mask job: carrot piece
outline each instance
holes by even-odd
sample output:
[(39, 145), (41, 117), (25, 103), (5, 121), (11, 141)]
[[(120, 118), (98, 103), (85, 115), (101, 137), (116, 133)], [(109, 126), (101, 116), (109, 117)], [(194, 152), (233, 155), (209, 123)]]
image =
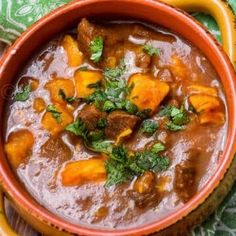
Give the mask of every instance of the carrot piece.
[(30, 154), (33, 147), (34, 142), (34, 138), (31, 132), (25, 129), (23, 129), (12, 133), (9, 135), (7, 143), (5, 145), (5, 151), (7, 155), (9, 161), (11, 165), (15, 168), (16, 168), (22, 163), (23, 163)]
[(102, 75), (100, 72), (96, 71), (81, 71), (77, 70), (75, 74), (75, 82), (77, 94), (78, 99), (79, 98), (84, 98), (92, 94), (95, 90), (95, 88), (93, 88), (89, 87), (89, 85), (98, 83), (98, 82), (102, 80)]
[(171, 58), (171, 63), (170, 68), (172, 73), (175, 77), (178, 80), (187, 78), (188, 74), (188, 69), (184, 64), (182, 60), (177, 55), (173, 55)]
[(41, 122), (43, 127), (44, 128), (54, 135), (55, 135), (64, 129), (69, 123), (73, 122), (73, 116), (71, 111), (65, 107), (59, 104), (54, 104), (54, 105), (56, 109), (60, 114), (60, 120), (57, 120), (53, 115), (51, 112), (47, 111), (46, 112), (43, 117)]
[(199, 85), (195, 84), (189, 86), (188, 85), (187, 90), (190, 95), (195, 94), (203, 94), (217, 97), (218, 96), (217, 91), (217, 89), (212, 87)]
[(129, 78), (128, 83), (129, 86), (133, 86), (133, 88), (128, 96), (128, 97), (140, 110), (151, 109), (153, 113), (155, 111), (156, 111), (158, 107), (164, 98), (165, 98), (169, 91), (169, 85), (166, 83), (158, 80), (149, 75), (141, 74), (135, 74)]
[(46, 106), (45, 102), (42, 98), (38, 97), (36, 98), (35, 98), (34, 102), (33, 107), (37, 113), (41, 113), (45, 108)]
[(49, 90), (52, 102), (56, 102), (58, 103), (65, 104), (65, 102), (63, 99), (61, 92), (63, 92), (66, 97), (73, 97), (74, 95), (74, 85), (72, 80), (68, 79), (54, 79), (50, 81), (45, 85), (45, 88)]
[(106, 179), (105, 161), (104, 158), (94, 157), (93, 158), (86, 160), (80, 160), (75, 162), (67, 163), (65, 167), (61, 174), (62, 180), (62, 184), (65, 186), (74, 186), (81, 185), (87, 183), (93, 183), (103, 181)]
[(71, 67), (75, 67), (81, 65), (83, 62), (83, 53), (79, 50), (78, 43), (73, 37), (69, 35), (65, 35), (62, 41), (62, 45), (66, 52), (68, 61), (68, 65)]
[(193, 95), (189, 97), (189, 100), (191, 104), (198, 113), (203, 112), (205, 112), (210, 110), (214, 110), (220, 108), (221, 102), (220, 104), (220, 100), (216, 97), (211, 96), (207, 95), (200, 94), (198, 95)]
[(225, 120), (225, 116), (223, 112), (213, 111), (210, 111), (206, 112), (199, 114), (199, 120), (200, 124), (209, 124), (209, 123), (211, 124), (220, 125), (224, 124)]

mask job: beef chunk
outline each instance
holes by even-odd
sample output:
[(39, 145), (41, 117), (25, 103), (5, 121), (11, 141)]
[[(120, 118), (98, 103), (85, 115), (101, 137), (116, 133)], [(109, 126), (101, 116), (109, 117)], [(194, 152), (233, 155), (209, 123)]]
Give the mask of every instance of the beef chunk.
[(105, 130), (105, 133), (107, 137), (114, 140), (124, 131), (128, 129), (129, 129), (133, 130), (136, 125), (140, 120), (140, 118), (134, 115), (129, 114), (123, 111), (113, 111), (108, 115), (107, 122), (107, 126)]
[(46, 158), (54, 160), (58, 160), (59, 162), (63, 162), (71, 159), (72, 157), (72, 153), (68, 146), (65, 144), (61, 138), (62, 137), (53, 137), (51, 138), (50, 138), (42, 145), (41, 150), (41, 156)]
[(160, 202), (162, 198), (161, 194), (156, 191), (156, 190), (149, 193), (138, 193), (137, 191), (133, 190), (129, 190), (128, 189), (127, 194), (134, 202), (136, 206), (136, 207), (141, 208), (153, 207), (157, 206)]
[(186, 152), (186, 159), (175, 167), (175, 172), (174, 189), (176, 192), (181, 201), (186, 202), (192, 198), (193, 196), (197, 191), (198, 185), (196, 177), (197, 177), (197, 163), (199, 159), (200, 151), (197, 149), (191, 149)]
[(96, 130), (98, 123), (101, 119), (106, 119), (107, 113), (100, 111), (96, 106), (92, 105), (88, 104), (90, 105), (85, 105), (79, 113), (77, 117), (81, 119), (88, 131), (92, 131)]

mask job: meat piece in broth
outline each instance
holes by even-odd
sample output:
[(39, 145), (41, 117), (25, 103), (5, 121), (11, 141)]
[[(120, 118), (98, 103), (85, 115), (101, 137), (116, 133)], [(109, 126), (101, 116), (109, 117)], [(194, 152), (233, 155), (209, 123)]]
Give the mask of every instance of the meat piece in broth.
[(110, 113), (107, 118), (107, 125), (105, 129), (105, 133), (107, 137), (113, 140), (117, 140), (118, 137), (128, 130), (131, 131), (126, 134), (131, 134), (135, 127), (138, 123), (140, 120), (140, 118), (134, 115), (128, 114), (127, 112), (121, 111), (114, 111)]
[(107, 116), (107, 113), (105, 112), (100, 111), (95, 105), (85, 105), (79, 113), (78, 115), (78, 119), (79, 117), (85, 125), (85, 126), (88, 131), (92, 131), (96, 130), (97, 126), (98, 126), (98, 122), (102, 120), (105, 120)]
[(72, 153), (68, 146), (64, 143), (60, 136), (58, 137), (52, 137), (50, 138), (42, 145), (41, 150), (41, 156), (50, 160), (56, 161), (57, 160), (61, 163), (70, 160), (72, 157)]
[(178, 196), (181, 201), (186, 202), (192, 198), (197, 191), (198, 185), (196, 177), (197, 177), (197, 165), (199, 160), (200, 152), (198, 149), (190, 149), (185, 153), (186, 155), (186, 159), (179, 164), (176, 165), (175, 170), (174, 190), (175, 190)]

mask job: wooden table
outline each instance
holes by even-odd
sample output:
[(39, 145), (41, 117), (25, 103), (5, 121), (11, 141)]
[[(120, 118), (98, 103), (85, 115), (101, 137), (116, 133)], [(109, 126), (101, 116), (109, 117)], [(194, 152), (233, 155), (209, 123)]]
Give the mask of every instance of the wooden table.
[[(8, 217), (9, 222), (13, 229), (21, 236), (38, 236), (42, 235), (38, 233), (31, 228), (16, 212), (11, 206), (9, 202), (6, 199), (5, 203), (5, 207), (6, 213)], [(5, 50), (5, 46), (4, 44), (0, 42), (0, 59)]]

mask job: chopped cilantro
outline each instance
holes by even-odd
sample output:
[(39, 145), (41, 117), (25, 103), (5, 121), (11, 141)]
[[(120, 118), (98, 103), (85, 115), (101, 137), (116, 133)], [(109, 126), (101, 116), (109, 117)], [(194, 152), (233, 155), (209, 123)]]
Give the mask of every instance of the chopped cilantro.
[(158, 143), (154, 144), (151, 148), (151, 152), (156, 153), (156, 154), (165, 150), (165, 146), (161, 143)]
[(103, 110), (106, 111), (111, 111), (115, 109), (116, 107), (114, 103), (108, 100), (106, 101), (105, 102), (103, 106)]
[(93, 151), (98, 152), (107, 153), (105, 154), (110, 154), (112, 151), (112, 142), (107, 140), (97, 140), (99, 141), (94, 141), (89, 144), (89, 146), (86, 146)]
[(183, 126), (189, 122), (189, 119), (187, 111), (185, 110), (183, 106), (180, 109), (175, 106), (171, 105), (169, 105), (165, 107), (161, 109), (161, 110), (159, 113), (160, 116), (165, 116), (169, 118), (169, 120), (166, 124), (166, 128), (170, 130), (171, 131), (179, 131), (183, 129), (184, 128)]
[(151, 149), (141, 152), (137, 152), (130, 157), (125, 147), (121, 146), (116, 146), (112, 148), (112, 152), (109, 154), (109, 158), (106, 162), (107, 179), (106, 186), (111, 186), (115, 184), (123, 183), (130, 180), (132, 177), (140, 175), (146, 171), (151, 170), (156, 172), (163, 171), (167, 169), (170, 163), (169, 158), (158, 155), (162, 151), (166, 148), (161, 144), (159, 143), (152, 146)]
[(119, 184), (124, 183), (131, 179), (132, 177), (132, 176), (126, 168), (126, 166), (122, 163), (120, 163), (111, 159), (107, 161), (106, 160), (105, 169), (106, 167), (107, 176), (107, 180), (105, 186), (108, 187)]
[(97, 125), (96, 123), (97, 128), (105, 128), (107, 123), (107, 122), (105, 118), (100, 118), (97, 123)]
[(113, 68), (109, 68), (105, 69), (104, 74), (105, 78), (112, 80), (118, 79), (124, 74), (126, 70), (126, 66), (124, 62), (124, 60), (121, 60), (119, 65), (117, 67)]
[(93, 131), (89, 132), (88, 136), (88, 140), (93, 142), (94, 141), (98, 141), (103, 139), (104, 137), (104, 132), (101, 130), (95, 130), (97, 131)]
[(47, 106), (47, 111), (51, 113), (53, 118), (56, 119), (57, 122), (60, 123), (62, 122), (61, 117), (61, 111), (60, 113), (54, 105), (51, 104)]
[(91, 40), (90, 47), (91, 57), (90, 58), (93, 62), (98, 63), (100, 60), (102, 56), (103, 50), (103, 38), (100, 36), (95, 37), (92, 41)]
[(75, 122), (70, 124), (66, 126), (65, 130), (70, 132), (76, 135), (76, 136), (80, 136), (81, 137), (85, 140), (87, 140), (87, 131), (85, 126), (81, 119), (77, 119)]
[(32, 89), (30, 84), (27, 85), (23, 86), (22, 86), (20, 91), (16, 93), (14, 97), (16, 101), (24, 101), (28, 100), (31, 90)]
[(148, 119), (144, 121), (143, 122), (141, 126), (141, 132), (145, 133), (149, 135), (150, 135), (154, 134), (158, 127), (158, 125), (155, 121)]
[(63, 89), (60, 89), (59, 91), (59, 95), (62, 99), (63, 100), (69, 103), (72, 103), (76, 101), (77, 99), (74, 97), (66, 97), (66, 95)]
[(126, 100), (125, 103), (125, 108), (128, 113), (135, 114), (138, 112), (138, 109), (136, 105), (130, 101), (128, 100)]
[(145, 44), (143, 47), (143, 51), (149, 55), (151, 56), (158, 55), (159, 55), (159, 53), (158, 49), (149, 44)]

